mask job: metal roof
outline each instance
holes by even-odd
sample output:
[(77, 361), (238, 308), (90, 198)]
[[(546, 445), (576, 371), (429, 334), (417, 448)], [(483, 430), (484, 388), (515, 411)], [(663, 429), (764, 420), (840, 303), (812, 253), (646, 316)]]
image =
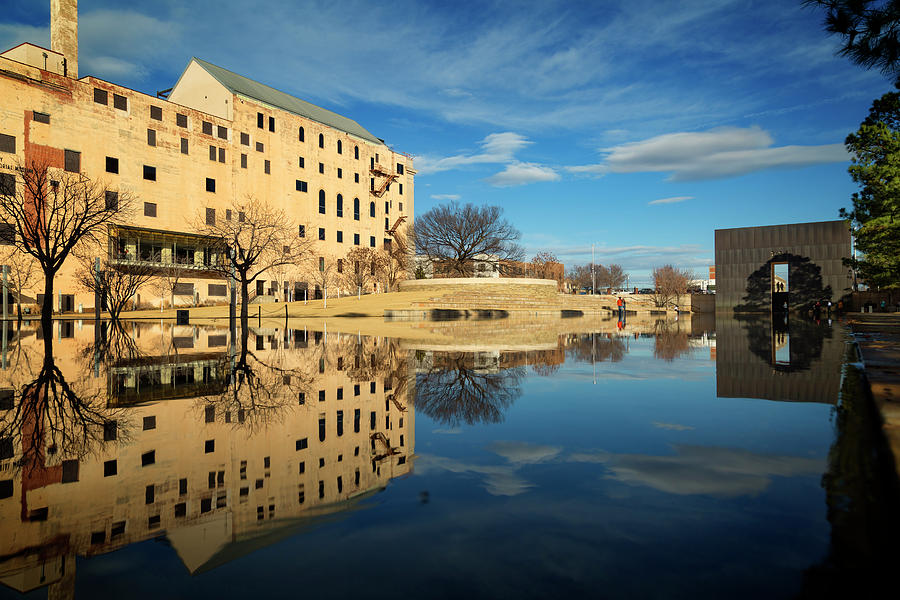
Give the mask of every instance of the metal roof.
[(313, 120), (380, 145), (384, 144), (383, 140), (376, 137), (353, 120), (295, 97), (291, 95), (222, 68), (200, 59), (193, 57), (196, 62), (218, 81), (233, 93), (238, 94)]

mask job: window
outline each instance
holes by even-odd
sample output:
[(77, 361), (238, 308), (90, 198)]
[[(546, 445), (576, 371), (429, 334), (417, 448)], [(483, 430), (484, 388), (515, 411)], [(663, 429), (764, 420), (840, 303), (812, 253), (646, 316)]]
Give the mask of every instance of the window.
[(61, 483), (69, 483), (78, 481), (79, 471), (79, 460), (64, 460), (62, 463), (62, 476)]
[(209, 149), (209, 158), (212, 162), (217, 160), (217, 150), (216, 146), (210, 144)]
[(338, 259), (337, 262), (337, 270), (338, 274), (343, 273), (343, 259)]
[(3, 499), (12, 497), (14, 493), (13, 481), (11, 478), (6, 480), (0, 480), (0, 499)]
[(343, 232), (341, 231), (337, 231), (337, 241), (338, 243), (342, 243), (343, 241)]
[(219, 126), (217, 126), (217, 137), (224, 140), (227, 140), (227, 131), (228, 133), (227, 127)]
[(16, 153), (16, 138), (13, 136), (4, 134), (0, 134), (0, 151), (10, 153)]
[(389, 231), (390, 227), (389, 226), (389, 220), (386, 216), (385, 221), (385, 231)]
[(264, 152), (264, 144), (261, 142), (256, 142), (255, 147), (256, 151), (259, 152)]
[(271, 170), (270, 165), (270, 161), (265, 159), (264, 164), (264, 170), (265, 174), (270, 174)]
[(213, 453), (215, 450), (215, 440), (206, 440), (204, 446), (204, 452), (207, 453)]
[(206, 191), (209, 192), (213, 192), (213, 194), (216, 190), (216, 184), (215, 179), (211, 178), (206, 178)]
[(338, 178), (342, 178), (342, 168), (337, 168), (337, 176)]
[(324, 164), (320, 162), (319, 165), (319, 173), (325, 174), (324, 173)]
[(354, 173), (354, 182), (358, 184), (359, 182), (359, 173)]
[(390, 203), (389, 201), (385, 201), (385, 214), (389, 214), (390, 208)]
[(326, 214), (325, 201), (325, 194), (324, 190), (320, 190), (319, 195), (319, 213), (322, 214)]
[(188, 138), (181, 138), (180, 141), (180, 147), (181, 153), (186, 155), (189, 154)]
[(104, 461), (104, 477), (116, 476), (117, 472), (117, 460), (113, 459), (114, 460)]
[(128, 107), (127, 102), (127, 98), (121, 95), (117, 94), (113, 94), (113, 102), (114, 108), (121, 110), (127, 110)]
[(399, 204), (399, 211), (402, 212), (403, 210), (403, 204), (401, 201)]
[(243, 133), (243, 131), (240, 135), (240, 142), (242, 145), (249, 146), (250, 144), (250, 138), (248, 133)]
[(225, 163), (225, 149), (223, 148), (218, 148), (218, 162), (223, 163)]
[(97, 88), (94, 88), (94, 102), (100, 104), (104, 105), (108, 105), (108, 92), (105, 90)]
[(358, 198), (354, 198), (354, 215), (353, 219), (358, 221), (360, 218), (360, 202)]
[(307, 192), (308, 188), (308, 186), (307, 182), (300, 180), (296, 180), (296, 191), (305, 192)]
[(176, 124), (178, 127), (187, 128), (188, 122), (187, 115), (178, 113), (176, 113)]
[[(324, 241), (325, 239), (325, 229), (323, 228), (319, 228), (318, 231), (318, 239)], [(322, 267), (322, 260), (320, 257), (320, 267)], [(320, 271), (324, 269), (320, 268)]]
[(324, 148), (324, 135), (319, 133), (318, 144), (320, 148)]
[(270, 132), (275, 132), (275, 118), (270, 116), (268, 119), (268, 128)]
[(143, 179), (151, 181), (156, 181), (156, 168), (153, 166), (143, 165)]
[[(324, 272), (324, 257), (319, 257), (319, 270), (320, 272)], [(319, 231), (323, 233), (321, 234), (324, 234), (324, 229)], [(320, 395), (321, 397), (321, 393), (320, 391)], [(324, 239), (324, 236), (323, 238), (320, 239)]]
[(265, 125), (265, 117), (262, 112), (258, 112), (257, 117), (257, 127), (261, 129), (264, 129)]
[(243, 223), (245, 220), (245, 212), (243, 211), (239, 211), (238, 214), (238, 222)]
[(336, 207), (336, 214), (339, 218), (343, 216), (343, 199), (341, 194), (337, 194)]
[(337, 140), (337, 152), (338, 154), (342, 154), (342, 142), (341, 140)]
[(360, 245), (360, 234), (356, 233), (354, 235), (354, 245)]
[(144, 416), (143, 419), (143, 430), (151, 430), (156, 429), (156, 416)]
[(399, 174), (403, 174), (404, 172), (404, 165), (399, 163), (397, 165), (397, 173)]
[(188, 491), (188, 485), (187, 487), (188, 482), (186, 478), (181, 478), (179, 481), (179, 495), (186, 495)]
[(157, 217), (157, 203), (144, 202), (144, 216), (149, 217)]
[(211, 136), (213, 133), (213, 125), (212, 123), (207, 121), (203, 121), (202, 124), (202, 133)]
[(205, 215), (205, 220), (206, 224), (214, 226), (216, 222), (216, 210), (213, 208), (206, 208)]
[(175, 505), (174, 508), (174, 517), (181, 518), (186, 516), (186, 503), (182, 502)]
[(375, 180), (374, 178), (370, 178), (370, 190), (373, 191), (374, 191), (375, 187)]
[(369, 212), (370, 216), (374, 218), (376, 215), (376, 206), (373, 200), (372, 202), (370, 202)]
[(247, 167), (248, 159), (247, 154), (241, 154), (240, 164), (241, 168), (242, 168), (246, 169)]
[(301, 224), (300, 226), (299, 224), (299, 229), (298, 231), (299, 237), (304, 238), (305, 236), (305, 225)]
[[(403, 193), (403, 185), (404, 184), (400, 183), (398, 185), (398, 192), (401, 196)], [(402, 210), (402, 209), (403, 208), (399, 209)]]
[(48, 124), (50, 123), (50, 116), (49, 114), (36, 111), (33, 111), (33, 121)]
[(80, 173), (80, 152), (71, 150), (64, 150), (64, 169), (69, 172)]
[(359, 158), (359, 150), (358, 146), (354, 146), (354, 157), (357, 161)]
[(370, 236), (370, 247), (374, 248), (376, 244), (376, 240), (375, 236)]
[(150, 106), (149, 110), (150, 112), (150, 119), (162, 121), (162, 108), (157, 106)]
[(211, 423), (215, 422), (215, 406), (210, 405), (205, 407), (204, 415), (205, 419), (205, 423)]
[(118, 207), (118, 192), (106, 190), (105, 195), (105, 205), (107, 209), (116, 210)]
[(141, 461), (143, 466), (147, 466), (155, 464), (155, 450), (150, 451), (142, 454)]
[(303, 126), (299, 127), (299, 131), (298, 138), (300, 142), (304, 142), (305, 140), (305, 134)]
[(110, 157), (106, 157), (106, 172), (115, 174), (119, 174), (119, 162), (118, 158)]

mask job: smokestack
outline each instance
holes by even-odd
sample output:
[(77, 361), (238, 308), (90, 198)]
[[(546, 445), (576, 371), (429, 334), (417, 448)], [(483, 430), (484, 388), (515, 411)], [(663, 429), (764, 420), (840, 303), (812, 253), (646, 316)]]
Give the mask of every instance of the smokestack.
[(66, 75), (73, 78), (78, 79), (78, 44), (77, 21), (77, 0), (51, 0), (51, 50), (62, 54), (66, 60)]

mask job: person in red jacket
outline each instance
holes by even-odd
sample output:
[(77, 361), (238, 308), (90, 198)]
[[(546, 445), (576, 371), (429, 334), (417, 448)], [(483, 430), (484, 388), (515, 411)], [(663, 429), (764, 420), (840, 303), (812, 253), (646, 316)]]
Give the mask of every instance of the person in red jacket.
[(623, 299), (620, 295), (617, 300), (618, 314), (618, 320), (622, 320), (624, 316), (624, 301)]

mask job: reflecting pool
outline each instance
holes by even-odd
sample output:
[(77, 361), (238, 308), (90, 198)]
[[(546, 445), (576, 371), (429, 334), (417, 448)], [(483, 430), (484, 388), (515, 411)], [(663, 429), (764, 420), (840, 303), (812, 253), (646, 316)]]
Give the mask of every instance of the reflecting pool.
[[(877, 490), (844, 459), (870, 432), (843, 408), (848, 335), (837, 321), (681, 320), (563, 334), (510, 343), (496, 337), (430, 342), (318, 331), (285, 324), (249, 328), (232, 336), (226, 328), (153, 322), (119, 324), (59, 321), (46, 333), (34, 322), (5, 328), (0, 383), (0, 592), (2, 598), (317, 597), (725, 597), (768, 598), (818, 594), (844, 578), (845, 555), (873, 554), (893, 524), (859, 526), (860, 510), (874, 519), (893, 489)], [(852, 554), (843, 538), (848, 531), (856, 537)]]

